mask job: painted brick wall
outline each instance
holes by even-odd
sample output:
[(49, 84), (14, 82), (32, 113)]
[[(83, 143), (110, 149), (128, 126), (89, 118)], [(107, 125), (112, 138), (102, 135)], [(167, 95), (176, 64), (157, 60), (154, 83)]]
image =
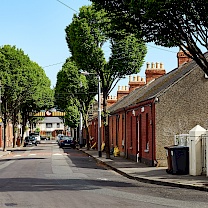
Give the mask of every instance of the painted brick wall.
[(190, 72), (190, 74), (182, 79), (159, 97), (159, 101), (156, 105), (156, 148), (157, 152), (156, 157), (160, 162), (162, 166), (167, 164), (166, 157), (165, 146), (173, 145), (174, 137), (175, 134), (186, 134), (194, 127), (198, 124), (202, 126), (203, 128), (208, 129), (208, 119), (207, 114), (208, 98), (207, 94), (208, 88), (208, 79), (205, 79), (203, 71), (197, 66), (194, 71)]

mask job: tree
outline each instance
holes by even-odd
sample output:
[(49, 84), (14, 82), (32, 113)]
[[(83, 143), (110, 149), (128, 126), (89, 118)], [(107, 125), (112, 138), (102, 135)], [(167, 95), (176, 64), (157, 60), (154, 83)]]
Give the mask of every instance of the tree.
[(196, 62), (204, 72), (208, 75), (208, 62), (205, 56), (204, 52), (208, 50), (208, 14), (207, 16), (208, 1), (198, 0), (200, 1), (192, 0), (162, 0), (158, 1), (154, 0), (115, 0), (117, 1), (109, 0), (90, 0), (95, 3), (95, 4), (98, 9), (105, 8), (110, 16), (116, 32), (110, 34), (113, 36), (122, 36), (123, 32), (133, 33), (142, 38), (147, 42), (155, 42), (155, 44), (167, 47), (172, 47), (179, 46), (185, 54)]
[(57, 81), (55, 89), (55, 94), (56, 104), (58, 108), (66, 112), (65, 121), (67, 125), (73, 128), (79, 127), (78, 126), (80, 118), (80, 111), (82, 114), (83, 118), (86, 128), (87, 137), (86, 139), (87, 147), (89, 150), (89, 139), (88, 122), (87, 124), (88, 118), (88, 113), (90, 105), (94, 99), (96, 93), (94, 89), (96, 88), (97, 84), (96, 79), (92, 76), (86, 77), (80, 73), (80, 71), (75, 62), (72, 58), (68, 58), (62, 68), (57, 75)]
[[(23, 123), (22, 132), (25, 132), (26, 123), (28, 119), (28, 113), (34, 111), (46, 108), (53, 105), (53, 91), (50, 87), (50, 80), (46, 76), (44, 70), (36, 63), (31, 61), (29, 57), (25, 55), (23, 49), (18, 49), (14, 46), (6, 45), (0, 48), (0, 65), (1, 69), (0, 73), (0, 77), (2, 88), (2, 100), (3, 106), (2, 110), (5, 123), (6, 124), (8, 118), (13, 119), (13, 133), (15, 133), (16, 126), (18, 122), (17, 119), (17, 113), (21, 112), (22, 125)], [(14, 137), (13, 146), (16, 143)]]
[[(141, 39), (137, 39), (132, 33), (119, 40), (109, 37), (113, 30), (110, 19), (108, 18), (103, 10), (96, 11), (95, 7), (93, 6), (85, 6), (81, 8), (79, 14), (74, 16), (71, 24), (66, 27), (66, 37), (67, 43), (73, 58), (80, 69), (84, 69), (90, 73), (94, 73), (100, 77), (103, 96), (103, 120), (105, 131), (105, 136), (106, 158), (110, 158), (109, 133), (108, 126), (107, 98), (109, 94), (119, 80), (125, 76), (139, 72), (144, 60), (146, 53), (146, 47), (144, 43)], [(106, 43), (110, 44), (111, 53), (108, 61), (107, 61), (102, 47)]]

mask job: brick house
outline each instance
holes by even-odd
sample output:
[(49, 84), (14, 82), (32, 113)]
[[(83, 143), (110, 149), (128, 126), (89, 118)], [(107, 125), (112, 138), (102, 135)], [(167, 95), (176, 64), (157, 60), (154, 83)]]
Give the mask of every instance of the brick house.
[[(181, 50), (177, 55), (179, 66), (175, 69), (166, 74), (162, 66), (152, 64), (151, 68), (147, 63), (146, 76), (146, 84), (142, 86), (138, 86), (127, 95), (123, 97), (108, 109), (110, 112), (109, 122), (110, 134), (110, 141), (114, 146), (118, 146), (122, 154), (131, 159), (145, 163), (152, 166), (156, 165), (165, 166), (166, 164), (166, 154), (164, 147), (173, 144), (173, 139), (175, 134), (184, 133), (186, 134), (191, 129), (198, 124), (206, 128), (208, 127), (206, 106), (207, 106), (208, 99), (204, 92), (208, 91), (208, 81), (203, 72), (194, 61), (190, 61)], [(183, 61), (189, 61), (188, 63), (184, 63)], [(131, 90), (131, 82), (129, 82), (130, 88)]]
[[(11, 122), (9, 122), (7, 123), (6, 132), (6, 147), (12, 147), (13, 145), (13, 126)], [(4, 144), (4, 137), (3, 139), (4, 129), (2, 121), (0, 124), (0, 148), (2, 148)]]
[[(180, 50), (177, 55), (178, 61), (178, 67), (166, 74), (162, 63), (151, 64), (147, 63), (147, 67), (145, 72), (146, 76), (146, 81), (137, 76), (129, 79), (129, 87), (119, 87), (117, 94), (117, 99), (110, 97), (108, 101), (109, 105), (108, 111), (110, 112), (109, 119), (109, 134), (110, 144), (118, 147), (122, 155), (136, 161), (145, 163), (151, 166), (159, 165), (160, 166), (167, 166), (166, 153), (164, 147), (173, 144), (174, 135), (181, 133), (186, 134), (191, 129), (198, 124), (205, 128), (208, 128), (207, 115), (206, 107), (208, 102), (208, 99), (204, 92), (208, 91), (208, 80), (203, 72), (195, 62), (191, 60)], [(96, 137), (96, 116), (90, 122), (95, 128), (90, 125), (91, 131)], [(101, 138), (104, 142), (104, 137)]]

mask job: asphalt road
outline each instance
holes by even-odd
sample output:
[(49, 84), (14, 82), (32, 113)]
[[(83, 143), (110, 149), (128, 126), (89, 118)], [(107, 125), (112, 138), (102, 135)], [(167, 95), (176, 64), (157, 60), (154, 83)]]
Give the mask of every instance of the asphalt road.
[(208, 207), (208, 193), (194, 190), (189, 190), (180, 188), (161, 186), (150, 184), (141, 183), (124, 177), (100, 164), (97, 164), (95, 160), (78, 150), (74, 149), (61, 149), (55, 144), (49, 144), (41, 144), (36, 147), (28, 148), (24, 150), (13, 151), (10, 155), (0, 158), (0, 208), (6, 207), (23, 208), (85, 208), (118, 208), (116, 207), (134, 208), (138, 207), (143, 208), (185, 207), (192, 208), (201, 208)]

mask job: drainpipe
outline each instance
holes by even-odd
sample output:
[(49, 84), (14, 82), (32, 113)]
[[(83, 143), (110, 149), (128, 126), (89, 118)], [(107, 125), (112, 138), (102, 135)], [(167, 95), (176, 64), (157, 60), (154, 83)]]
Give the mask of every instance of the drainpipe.
[(127, 109), (123, 108), (124, 112), (124, 125), (125, 129), (124, 127), (125, 131), (125, 142), (124, 140), (125, 147), (124, 152), (125, 150), (125, 158), (128, 158), (127, 143), (127, 137), (126, 139), (127, 133), (127, 127), (126, 123), (127, 125), (126, 118), (126, 110)]
[(156, 96), (155, 100), (152, 101), (151, 106), (152, 122), (152, 165), (154, 168), (156, 159), (155, 156), (155, 103), (159, 102), (158, 101), (158, 99)]

